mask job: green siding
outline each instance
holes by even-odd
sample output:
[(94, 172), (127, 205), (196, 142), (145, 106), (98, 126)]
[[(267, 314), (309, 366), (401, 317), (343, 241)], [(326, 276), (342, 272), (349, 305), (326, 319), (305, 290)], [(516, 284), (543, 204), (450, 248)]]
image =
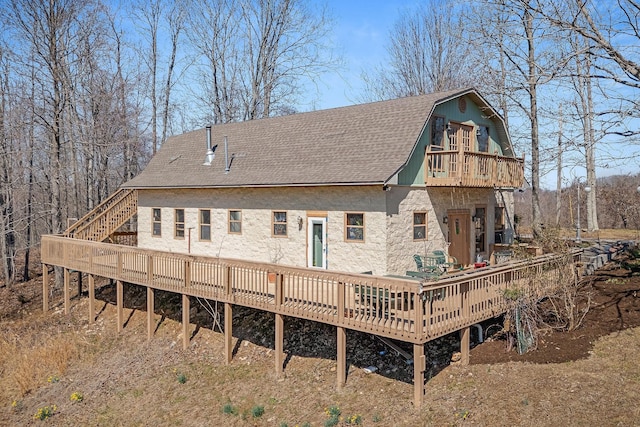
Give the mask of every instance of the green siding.
[[(488, 118), (484, 118), (481, 110), (470, 98), (465, 96), (467, 107), (464, 113), (460, 112), (458, 105), (458, 98), (446, 102), (437, 106), (432, 116), (444, 116), (445, 122), (452, 121), (474, 126), (489, 126), (489, 153), (496, 153), (503, 156), (503, 147), (498, 140), (498, 132), (496, 127), (500, 125), (500, 121), (494, 121)], [(430, 143), (431, 125), (430, 120), (419, 139), (417, 146), (407, 164), (398, 174), (398, 185), (411, 185), (424, 186), (424, 155), (426, 146)], [(449, 142), (445, 140), (445, 145)]]

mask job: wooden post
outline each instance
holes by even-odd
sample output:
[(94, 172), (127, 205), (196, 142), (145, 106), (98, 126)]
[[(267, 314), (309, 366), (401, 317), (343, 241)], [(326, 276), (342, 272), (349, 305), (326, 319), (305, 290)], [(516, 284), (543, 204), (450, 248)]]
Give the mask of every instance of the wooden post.
[(424, 397), (424, 371), (426, 370), (427, 362), (424, 356), (424, 344), (413, 344), (413, 386), (414, 404), (417, 409), (422, 405), (422, 401)]
[(183, 351), (188, 349), (190, 339), (189, 334), (190, 307), (190, 303), (189, 296), (183, 293), (182, 298), (182, 323), (183, 345)]
[(150, 287), (147, 287), (147, 324), (148, 340), (151, 340), (154, 331), (153, 327), (154, 321), (153, 323), (154, 315), (154, 289)]
[(116, 280), (116, 288), (117, 296), (116, 294), (117, 314), (117, 332), (120, 333), (123, 329), (123, 321), (124, 323), (123, 316), (123, 282), (120, 280)]
[(461, 360), (461, 365), (469, 365), (470, 345), (470, 328), (469, 326), (460, 330), (460, 338)]
[(275, 356), (276, 374), (279, 378), (282, 374), (284, 369), (284, 353), (283, 349), (284, 345), (284, 315), (275, 312)]
[(346, 332), (345, 328), (341, 327), (337, 327), (337, 387), (340, 391), (343, 388), (346, 382)]
[[(470, 339), (470, 325), (460, 330), (460, 334), (461, 364), (465, 365), (469, 365)], [(461, 297), (461, 311), (466, 322), (469, 321), (471, 317), (470, 300), (470, 282), (465, 282), (460, 285)]]
[(64, 281), (63, 279), (64, 292), (64, 311), (65, 315), (68, 315), (70, 310), (70, 274), (68, 269), (64, 267), (63, 272)]
[(93, 274), (88, 274), (88, 282), (89, 304), (89, 323), (93, 323), (95, 320), (95, 280)]
[(78, 281), (77, 286), (78, 284), (77, 293), (78, 299), (80, 299), (82, 294), (82, 272), (80, 271), (78, 271)]
[(47, 313), (49, 304), (48, 298), (49, 296), (49, 280), (48, 265), (44, 264), (42, 264), (42, 272), (43, 288), (42, 286), (43, 294), (43, 312)]
[(225, 317), (224, 321), (225, 347), (225, 362), (227, 365), (231, 363), (232, 359), (232, 353), (233, 349), (232, 344), (232, 316), (233, 318), (232, 309), (232, 305), (229, 303), (224, 303), (224, 313)]
[(424, 373), (426, 369), (426, 361), (424, 353), (424, 344), (420, 343), (418, 344), (414, 344), (414, 406), (418, 409), (422, 405), (425, 389)]

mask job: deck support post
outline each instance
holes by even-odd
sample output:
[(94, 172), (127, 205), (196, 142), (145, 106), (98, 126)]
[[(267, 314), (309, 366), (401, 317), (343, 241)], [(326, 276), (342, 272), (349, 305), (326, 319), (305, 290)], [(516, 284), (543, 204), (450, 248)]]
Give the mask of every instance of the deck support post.
[(423, 398), (425, 393), (425, 378), (424, 374), (426, 369), (426, 362), (423, 342), (418, 344), (414, 344), (414, 404), (415, 408), (420, 408), (423, 402)]
[(70, 311), (70, 274), (69, 269), (65, 268), (63, 269), (63, 273), (64, 281), (63, 279), (64, 293), (64, 315), (68, 315)]
[(461, 362), (462, 365), (469, 365), (470, 347), (470, 325), (460, 330), (460, 340)]
[(345, 328), (341, 327), (336, 327), (337, 335), (337, 387), (340, 391), (344, 386), (346, 382), (346, 332)]
[(225, 355), (225, 362), (228, 366), (232, 360), (232, 353), (233, 349), (232, 342), (232, 320), (233, 316), (232, 309), (232, 304), (225, 302), (224, 307), (224, 327)]
[(80, 299), (82, 295), (82, 289), (83, 285), (82, 280), (83, 282), (82, 276), (82, 272), (80, 271), (78, 271), (78, 277), (77, 286), (78, 284), (77, 293), (78, 299)]
[(284, 368), (284, 315), (275, 312), (275, 360), (276, 374), (279, 378), (283, 374)]
[(153, 328), (154, 310), (154, 299), (155, 295), (154, 293), (154, 289), (150, 287), (147, 287), (146, 296), (147, 294), (147, 330), (148, 340), (150, 341), (154, 332)]
[(183, 346), (183, 350), (187, 350), (189, 345), (190, 338), (188, 333), (189, 331), (190, 309), (190, 303), (189, 296), (185, 294), (182, 294), (182, 324)]
[(93, 274), (88, 274), (88, 284), (89, 306), (89, 323), (93, 323), (95, 320), (95, 279)]
[(48, 312), (49, 303), (48, 299), (49, 295), (49, 278), (48, 265), (42, 263), (42, 275), (43, 285), (42, 289), (43, 293), (43, 297), (42, 301), (43, 305), (43, 312)]
[(116, 280), (116, 295), (117, 317), (117, 331), (118, 333), (122, 332), (124, 319), (123, 312), (123, 282), (120, 280)]

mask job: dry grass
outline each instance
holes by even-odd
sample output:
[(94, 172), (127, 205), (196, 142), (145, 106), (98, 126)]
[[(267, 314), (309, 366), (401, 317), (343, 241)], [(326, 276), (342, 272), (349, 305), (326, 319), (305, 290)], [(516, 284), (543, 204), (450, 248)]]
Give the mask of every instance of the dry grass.
[[(45, 332), (41, 334), (37, 332), (38, 329), (46, 331), (48, 327), (41, 325), (34, 327), (25, 327), (21, 325), (24, 321), (17, 321), (6, 328), (7, 333), (0, 340), (0, 373), (2, 373), (3, 385), (0, 389), (0, 399), (21, 398), (46, 384), (51, 378), (63, 376), (71, 363), (76, 362), (83, 346), (75, 333), (51, 334)], [(27, 335), (17, 331), (31, 330), (33, 334)]]
[[(181, 350), (181, 324), (168, 318), (160, 321), (152, 342), (146, 342), (146, 315), (145, 311), (125, 309), (127, 324), (122, 334), (116, 334), (114, 306), (98, 304), (98, 321), (90, 325), (87, 320), (87, 299), (73, 300), (71, 314), (65, 317), (59, 309), (44, 315), (38, 314), (38, 300), (32, 297), (32, 303), (18, 315), (0, 319), (0, 425), (41, 425), (32, 418), (39, 408), (56, 404), (56, 413), (45, 422), (51, 426), (89, 425), (100, 426), (185, 426), (216, 425), (250, 427), (293, 426), (324, 426), (328, 419), (324, 409), (338, 406), (345, 426), (345, 417), (361, 415), (363, 426), (452, 426), (470, 424), (481, 426), (534, 426), (637, 425), (640, 413), (636, 398), (640, 393), (640, 365), (636, 362), (640, 347), (640, 329), (631, 329), (603, 338), (596, 343), (591, 358), (575, 362), (547, 365), (515, 362), (490, 365), (448, 366), (429, 381), (423, 409), (417, 410), (412, 406), (413, 387), (409, 376), (383, 370), (367, 375), (360, 366), (351, 364), (346, 388), (336, 391), (335, 359), (295, 352), (286, 365), (284, 379), (275, 376), (273, 348), (259, 335), (239, 342), (234, 338), (237, 351), (230, 366), (223, 364), (223, 335), (202, 327), (195, 335), (188, 350)], [(335, 336), (318, 334), (316, 342), (335, 355)], [(69, 398), (74, 391), (83, 394), (82, 402), (73, 402)], [(295, 341), (297, 331), (290, 331), (285, 350)], [(264, 416), (253, 417), (255, 407), (264, 407)], [(348, 333), (347, 341), (351, 354), (356, 343)], [(47, 377), (58, 374), (60, 382), (48, 383)], [(372, 352), (370, 363), (382, 357)], [(398, 358), (397, 365), (401, 373), (404, 364)], [(233, 413), (224, 413), (227, 404)]]

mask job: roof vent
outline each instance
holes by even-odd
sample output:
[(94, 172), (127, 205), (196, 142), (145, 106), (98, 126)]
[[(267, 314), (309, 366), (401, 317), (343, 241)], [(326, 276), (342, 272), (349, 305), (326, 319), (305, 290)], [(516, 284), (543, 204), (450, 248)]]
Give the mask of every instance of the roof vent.
[(205, 161), (203, 165), (207, 166), (211, 165), (215, 157), (215, 154), (213, 148), (212, 150), (211, 141), (211, 126), (209, 125), (207, 126), (206, 127), (206, 136), (207, 138), (206, 143), (206, 147), (207, 151), (206, 152)]

